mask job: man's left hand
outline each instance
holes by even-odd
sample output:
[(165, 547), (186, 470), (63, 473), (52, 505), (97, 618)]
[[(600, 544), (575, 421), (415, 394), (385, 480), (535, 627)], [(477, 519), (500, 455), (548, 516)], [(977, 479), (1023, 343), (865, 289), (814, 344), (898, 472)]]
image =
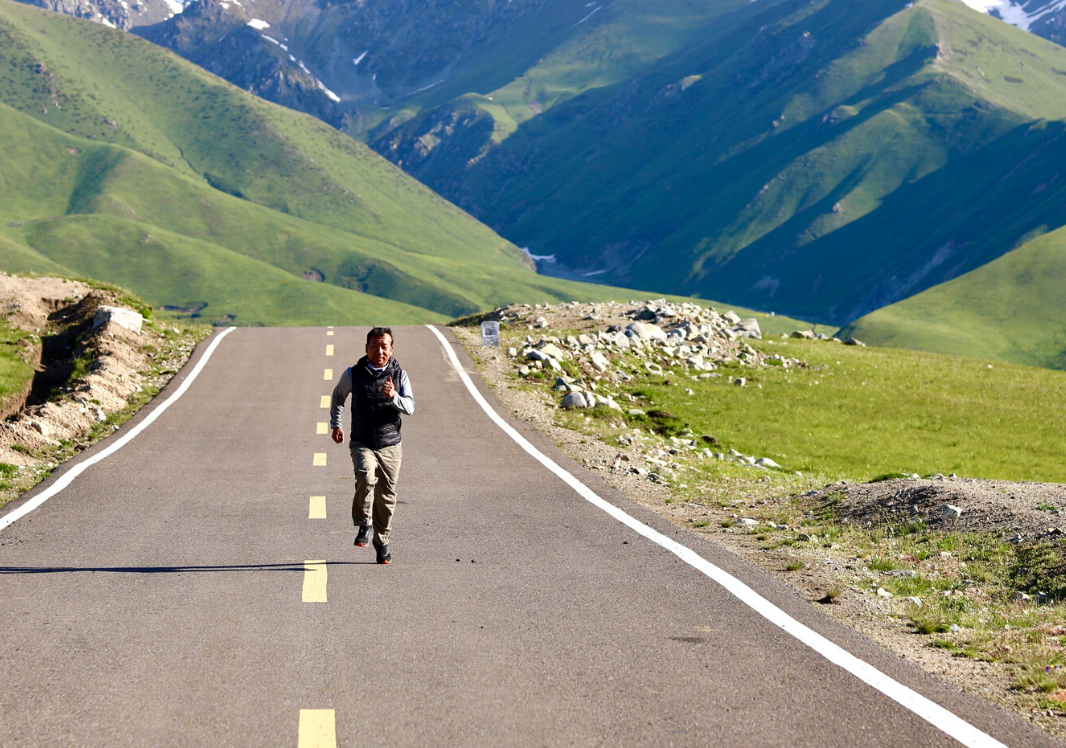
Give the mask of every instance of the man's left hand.
[(390, 399), (394, 396), (395, 392), (395, 388), (392, 379), (388, 378), (385, 382), (382, 391), (385, 396)]

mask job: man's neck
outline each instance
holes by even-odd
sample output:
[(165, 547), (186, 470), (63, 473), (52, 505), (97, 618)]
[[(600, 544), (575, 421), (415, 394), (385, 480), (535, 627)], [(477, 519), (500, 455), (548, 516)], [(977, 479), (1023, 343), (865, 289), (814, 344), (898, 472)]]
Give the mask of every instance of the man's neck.
[(368, 358), (367, 364), (370, 369), (374, 371), (382, 371), (387, 367), (389, 362), (387, 360), (381, 367), (375, 366)]

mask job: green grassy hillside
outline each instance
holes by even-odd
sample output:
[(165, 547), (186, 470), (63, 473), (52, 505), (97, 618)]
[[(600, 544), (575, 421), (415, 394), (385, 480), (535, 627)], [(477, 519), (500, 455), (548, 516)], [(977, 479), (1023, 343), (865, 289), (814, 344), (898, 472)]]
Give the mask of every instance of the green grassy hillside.
[(435, 321), (504, 303), (630, 298), (634, 292), (537, 276), (519, 250), (358, 143), (310, 117), (266, 103), (144, 41), (104, 27), (0, 0), (0, 204), (0, 266), (7, 270), (60, 271), (126, 285), (156, 305), (195, 310), (205, 318), (247, 324), (302, 324), (389, 319), (395, 322)]
[[(552, 255), (575, 276), (597, 271), (599, 281), (643, 284), (841, 323), (979, 267), (1041, 230), (1066, 224), (1058, 175), (1066, 101), (1066, 50), (950, 0), (879, 0), (858, 4), (841, 1), (747, 3), (699, 28), (698, 41), (681, 41), (646, 72), (542, 106), (533, 86), (478, 91), (503, 111), (464, 98), (427, 110), (372, 143), (380, 152), (537, 255)], [(561, 65), (538, 73), (564, 81), (566, 66)]]
[(1060, 229), (1034, 239), (985, 266), (905, 300), (878, 310), (855, 321), (843, 332), (877, 345), (901, 347), (1066, 369), (1066, 306), (1063, 302), (1066, 285), (1066, 229)]

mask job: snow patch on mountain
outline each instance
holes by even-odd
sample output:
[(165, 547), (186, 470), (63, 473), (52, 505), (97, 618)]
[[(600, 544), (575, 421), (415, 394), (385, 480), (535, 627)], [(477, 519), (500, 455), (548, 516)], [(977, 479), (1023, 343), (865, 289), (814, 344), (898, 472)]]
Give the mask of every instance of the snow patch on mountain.
[(1020, 3), (1016, 3), (1011, 0), (961, 0), (968, 6), (978, 11), (996, 16), (1009, 23), (1026, 31), (1030, 31), (1032, 24), (1047, 15), (1063, 10), (1066, 6), (1066, 0), (1026, 0)]
[(549, 255), (535, 255), (530, 251), (529, 247), (521, 247), (520, 250), (524, 253), (532, 260), (536, 262), (539, 261), (550, 263), (554, 263), (557, 261), (554, 253)]
[(247, 25), (252, 28), (261, 31), (266, 29), (270, 27), (270, 24), (260, 19), (254, 18), (252, 20), (248, 21)]
[(316, 86), (318, 88), (326, 94), (328, 98), (337, 103), (340, 103), (341, 98), (323, 84), (318, 78), (313, 75), (303, 62), (302, 60), (295, 60), (304, 73), (310, 77)]
[(288, 46), (280, 42), (265, 34), (261, 34), (261, 37), (265, 40), (274, 44), (278, 46), (283, 50), (288, 51)]
[(184, 3), (179, 0), (164, 0), (164, 2), (170, 11), (172, 16), (174, 15), (181, 14), (184, 10)]
[(575, 27), (585, 22), (602, 8), (598, 5), (596, 8), (583, 18), (574, 25)]

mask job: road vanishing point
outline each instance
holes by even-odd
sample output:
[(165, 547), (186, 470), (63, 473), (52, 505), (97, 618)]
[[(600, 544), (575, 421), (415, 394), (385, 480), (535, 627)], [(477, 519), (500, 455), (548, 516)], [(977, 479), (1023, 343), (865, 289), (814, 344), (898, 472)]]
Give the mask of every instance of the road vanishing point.
[(160, 395), (113, 436), (81, 454), (0, 515), (0, 746), (43, 746), (652, 746), (1045, 746), (1062, 745), (1012, 713), (945, 684), (818, 611), (788, 585), (709, 541), (682, 530), (613, 490), (499, 405), (445, 328), (397, 328), (395, 355), (410, 374), (418, 409), (403, 424), (404, 452), (390, 566), (375, 565), (373, 548), (353, 548), (352, 469), (346, 446), (332, 444), (326, 426), (332, 382), (362, 355), (367, 328), (243, 328), (216, 332)]

